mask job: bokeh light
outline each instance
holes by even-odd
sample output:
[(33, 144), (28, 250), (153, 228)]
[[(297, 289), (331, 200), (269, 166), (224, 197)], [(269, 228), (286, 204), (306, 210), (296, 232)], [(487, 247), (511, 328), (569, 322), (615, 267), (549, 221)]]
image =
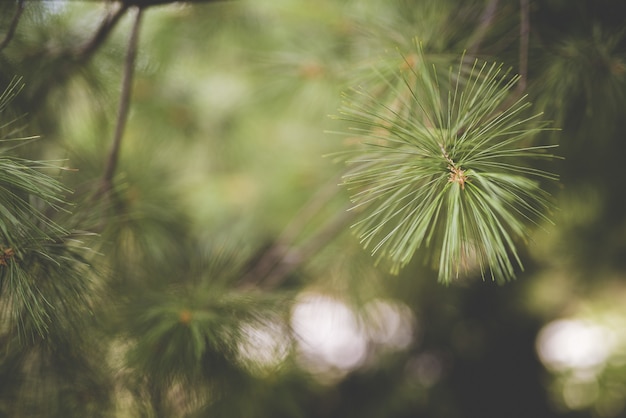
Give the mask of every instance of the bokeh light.
[(276, 369), (284, 361), (288, 354), (291, 345), (291, 341), (285, 325), (277, 321), (269, 321), (262, 324), (247, 324), (243, 326), (241, 331), (244, 337), (238, 348), (241, 361), (252, 371), (261, 374)]
[(319, 294), (304, 294), (295, 305), (292, 314), (292, 326), (299, 341), (299, 351), (303, 365), (308, 368), (323, 375), (341, 375), (360, 366), (364, 362), (367, 352), (367, 337), (353, 311), (344, 303), (334, 298)]
[(397, 302), (386, 301), (381, 299), (376, 299), (367, 303), (364, 308), (364, 316), (365, 324), (368, 336), (372, 342), (384, 348), (391, 349), (402, 349), (406, 348), (410, 345), (414, 338), (415, 319), (411, 311), (408, 307)]
[(358, 312), (339, 299), (317, 293), (304, 293), (295, 304), (292, 314), (292, 327), (298, 340), (299, 358), (303, 366), (325, 379), (337, 379), (365, 364), (366, 360), (379, 353), (406, 349), (414, 340), (414, 332), (416, 321), (410, 309), (398, 302), (375, 299), (367, 303)]
[(552, 375), (549, 385), (553, 405), (558, 409), (577, 411), (588, 410), (593, 411), (593, 416), (610, 418), (620, 416), (626, 404), (626, 382), (622, 371), (626, 363), (624, 358), (626, 351), (626, 329), (624, 319), (617, 312), (607, 307), (603, 312), (588, 313), (579, 317), (557, 319), (546, 324), (539, 333), (536, 340), (536, 349), (540, 360)]
[(537, 350), (542, 363), (553, 370), (562, 370), (569, 369), (581, 371), (602, 367), (612, 353), (615, 343), (615, 338), (611, 330), (591, 322), (572, 319), (561, 319), (547, 324), (540, 332), (537, 339)]

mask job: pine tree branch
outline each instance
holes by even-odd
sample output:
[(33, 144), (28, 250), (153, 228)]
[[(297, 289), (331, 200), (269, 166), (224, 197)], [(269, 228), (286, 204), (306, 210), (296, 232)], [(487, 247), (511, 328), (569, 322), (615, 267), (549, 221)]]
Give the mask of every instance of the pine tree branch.
[(49, 73), (49, 79), (43, 82), (36, 88), (31, 96), (30, 102), (32, 103), (33, 109), (43, 103), (46, 96), (53, 87), (68, 79), (75, 71), (78, 66), (86, 64), (100, 47), (106, 40), (114, 28), (130, 7), (138, 7), (145, 9), (150, 6), (154, 6), (178, 3), (186, 3), (190, 4), (201, 3), (215, 3), (229, 0), (189, 0), (185, 1), (173, 0), (131, 0), (115, 1), (111, 2), (107, 0), (106, 3), (114, 3), (118, 6), (106, 15), (94, 35), (80, 46), (73, 46), (66, 49), (56, 50), (39, 51), (38, 54), (47, 56), (53, 61), (61, 63), (59, 69)]
[[(360, 146), (347, 153), (345, 162), (352, 167), (344, 177), (355, 207), (365, 211), (353, 228), (362, 245), (380, 260), (389, 261), (391, 273), (398, 273), (418, 252), (424, 262), (439, 266), (438, 280), (443, 283), (477, 272), (498, 281), (511, 280), (522, 265), (516, 244), (527, 239), (531, 225), (550, 221), (547, 216), (551, 205), (548, 194), (542, 189), (540, 179), (556, 180), (557, 176), (533, 167), (531, 159), (551, 159), (550, 145), (528, 145), (528, 140), (548, 128), (546, 123), (538, 119), (540, 114), (525, 116), (531, 104), (520, 97), (507, 104), (519, 75), (511, 76), (500, 64), (475, 61), (468, 74), (461, 76), (466, 65), (464, 55), (456, 70), (450, 70), (450, 85), (438, 84), (435, 67), (431, 70), (418, 43), (416, 66), (411, 68), (410, 79), (401, 69), (395, 74), (407, 90), (394, 90), (396, 97), (402, 98), (402, 110), (390, 107), (386, 98), (380, 99), (360, 87), (347, 94), (338, 119), (352, 123), (347, 133), (352, 138), (356, 131), (362, 139)], [(383, 74), (382, 82), (392, 85)]]
[(18, 0), (15, 13), (10, 23), (9, 28), (4, 38), (0, 43), (0, 51), (8, 45), (12, 39), (14, 35), (20, 18), (24, 10), (24, 0)]
[(308, 260), (341, 231), (354, 216), (354, 211), (344, 210), (298, 248), (295, 241), (312, 219), (337, 193), (337, 179), (333, 178), (330, 182), (320, 189), (305, 205), (274, 242), (249, 269), (240, 282), (245, 286), (252, 284), (274, 287), (280, 284), (288, 275)]
[(529, 0), (520, 0), (520, 40), (519, 63), (519, 71), (520, 79), (517, 86), (519, 94), (525, 90), (527, 84), (528, 70), (528, 60), (529, 38), (530, 27), (529, 26)]
[(122, 4), (117, 8), (112, 11), (104, 18), (99, 27), (91, 39), (86, 42), (80, 47), (76, 49), (74, 53), (71, 54), (76, 60), (82, 63), (88, 61), (91, 57), (104, 42), (108, 37), (110, 33), (115, 26), (128, 9), (127, 4)]
[(118, 164), (120, 148), (126, 123), (128, 118), (133, 77), (136, 57), (138, 44), (139, 32), (143, 12), (143, 8), (138, 7), (133, 25), (126, 57), (119, 105), (116, 124), (113, 141), (107, 158), (105, 168), (100, 187), (99, 195), (106, 194), (111, 190), (113, 177)]
[(307, 262), (330, 242), (340, 233), (346, 230), (346, 227), (354, 220), (355, 212), (347, 209), (340, 210), (338, 214), (311, 238), (305, 243), (298, 248), (297, 247), (289, 248), (280, 260), (275, 264), (274, 268), (263, 277), (260, 284), (266, 288), (273, 288), (279, 286), (288, 276), (288, 275)]
[(48, 79), (38, 85), (40, 86), (34, 90), (30, 100), (33, 110), (45, 101), (45, 98), (51, 89), (69, 79), (78, 67), (87, 63), (106, 40), (116, 25), (120, 20), (128, 9), (128, 5), (122, 4), (119, 7), (113, 10), (106, 15), (93, 36), (79, 47), (73, 46), (58, 51), (58, 50), (39, 52), (39, 54), (47, 55), (52, 62), (60, 62), (58, 69), (48, 73)]
[(144, 8), (152, 6), (157, 6), (178, 3), (192, 4), (199, 3), (212, 3), (228, 1), (229, 0), (122, 0), (123, 4), (129, 7), (132, 6), (136, 6)]
[(468, 56), (475, 56), (480, 48), (481, 44), (484, 39), (489, 28), (493, 22), (495, 18), (497, 7), (498, 9), (499, 0), (490, 0), (486, 6), (481, 16), (479, 26), (476, 31), (476, 34), (472, 43), (468, 48)]
[(316, 193), (312, 197), (296, 215), (266, 251), (265, 250), (261, 256), (244, 277), (241, 282), (257, 282), (266, 277), (287, 254), (294, 245), (294, 241), (313, 217), (337, 192), (337, 181), (334, 179), (323, 187)]
[(334, 177), (333, 180), (327, 184), (311, 197), (311, 198), (285, 228), (282, 232), (261, 256), (251, 267), (241, 280), (242, 283), (258, 283), (266, 277), (283, 261), (294, 246), (294, 242), (298, 236), (316, 213), (337, 193), (337, 182)]
[(333, 177), (333, 179), (320, 189), (313, 196), (284, 230), (277, 240), (277, 242), (285, 244), (293, 242), (311, 220), (337, 193), (337, 178)]

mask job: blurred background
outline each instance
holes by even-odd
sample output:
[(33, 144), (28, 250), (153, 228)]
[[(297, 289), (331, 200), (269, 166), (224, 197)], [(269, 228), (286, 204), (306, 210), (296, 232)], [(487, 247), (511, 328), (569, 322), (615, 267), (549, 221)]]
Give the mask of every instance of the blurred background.
[[(626, 11), (623, 2), (606, 0), (317, 0), (159, 2), (151, 0), (128, 2), (143, 5), (129, 109), (111, 189), (105, 198), (98, 194), (115, 136), (129, 41), (137, 9), (114, 1), (4, 1), (0, 8), (0, 90), (20, 77), (23, 89), (0, 115), (5, 137), (41, 136), (9, 152), (33, 160), (54, 160), (70, 170), (52, 173), (70, 188), (71, 214), (55, 214), (55, 220), (68, 228), (95, 232), (84, 243), (91, 248), (83, 310), (63, 310), (65, 317), (49, 324), (49, 336), (21, 341), (4, 319), (0, 324), (0, 417), (356, 417), (363, 418), (446, 417), (453, 418), (626, 417), (626, 201), (624, 166), (626, 136)], [(535, 110), (559, 130), (542, 133), (541, 142), (557, 144), (561, 159), (547, 167), (562, 177), (550, 190), (558, 209), (549, 215), (555, 224), (537, 225), (520, 251), (525, 269), (506, 285), (471, 276), (443, 286), (432, 267), (415, 261), (395, 276), (379, 266), (352, 234), (349, 194), (339, 186), (345, 167), (332, 158), (353, 139), (330, 133), (348, 128), (335, 119), (342, 92), (372, 78), (381, 65), (412, 51), (414, 37), (422, 43), (427, 54), (450, 66), (463, 55), (501, 64), (524, 76), (525, 91)], [(53, 296), (64, 301), (62, 288)]]

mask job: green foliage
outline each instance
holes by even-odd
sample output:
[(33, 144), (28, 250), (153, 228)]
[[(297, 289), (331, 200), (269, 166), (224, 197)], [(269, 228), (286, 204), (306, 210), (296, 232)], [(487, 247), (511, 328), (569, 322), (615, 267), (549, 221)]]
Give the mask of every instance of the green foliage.
[(121, 326), (126, 330), (124, 341), (127, 366), (133, 370), (136, 376), (146, 376), (147, 380), (129, 381), (127, 385), (147, 394), (148, 401), (157, 410), (165, 411), (172, 407), (172, 401), (167, 396), (181, 384), (187, 393), (178, 401), (192, 405), (199, 400), (211, 403), (246, 380), (247, 365), (242, 362), (239, 355), (240, 345), (245, 342), (243, 326), (257, 327), (272, 321), (279, 321), (285, 316), (286, 296), (280, 293), (263, 293), (252, 290), (236, 289), (233, 285), (243, 274), (244, 253), (225, 243), (202, 251), (190, 249), (195, 255), (191, 265), (177, 272), (178, 279), (176, 284), (157, 285), (150, 291), (135, 292), (132, 302), (127, 305), (122, 319), (128, 323)]
[[(125, 60), (136, 8), (123, 1), (17, 1), (0, 2), (0, 87), (9, 86), (0, 99), (0, 417), (209, 417), (396, 418), (413, 416), (505, 418), (570, 416), (612, 418), (624, 415), (623, 318), (626, 195), (622, 191), (626, 46), (622, 7), (616, 1), (381, 0), (159, 1), (143, 10), (136, 61)], [(574, 344), (540, 346), (540, 329), (567, 316), (601, 331)], [(133, 73), (129, 107), (119, 107), (121, 75)], [(319, 156), (339, 151), (348, 169)], [(340, 130), (349, 151), (324, 130)], [(348, 85), (338, 121), (325, 117), (336, 110)], [(589, 306), (606, 309), (603, 323)], [(493, 285), (515, 276), (521, 279), (506, 286)], [(557, 159), (548, 144), (559, 144)]]
[(430, 251), (429, 257), (439, 269), (439, 280), (446, 283), (477, 268), (483, 276), (488, 270), (492, 279), (508, 280), (516, 276), (512, 259), (522, 267), (515, 241), (528, 236), (526, 221), (545, 221), (549, 206), (547, 194), (541, 188), (537, 178), (556, 180), (556, 176), (527, 164), (529, 159), (554, 157), (546, 152), (551, 146), (533, 145), (529, 142), (534, 135), (545, 129), (545, 125), (536, 121), (539, 115), (526, 116), (529, 105), (523, 98), (510, 102), (511, 90), (520, 77), (510, 77), (499, 65), (475, 62), (467, 69), (463, 58), (455, 71), (449, 71), (449, 90), (441, 87), (435, 70), (431, 69), (420, 47), (417, 53), (404, 58), (404, 65), (394, 71), (399, 83), (387, 81), (392, 101), (382, 99), (365, 88), (356, 89), (346, 97), (341, 118), (353, 124), (353, 132), (363, 140), (363, 146), (349, 153), (347, 162), (351, 167), (343, 182), (353, 193), (354, 209), (368, 208), (360, 220), (353, 227), (366, 249), (372, 247), (372, 253), (390, 260), (395, 273), (410, 261), (416, 251), (423, 249)]
[[(97, 353), (99, 349), (90, 346), (89, 340), (93, 323), (93, 314), (99, 294), (91, 273), (88, 257), (91, 253), (80, 240), (90, 235), (83, 232), (73, 232), (60, 225), (56, 218), (68, 217), (69, 205), (65, 199), (69, 191), (53, 174), (64, 170), (56, 161), (35, 161), (14, 156), (33, 138), (15, 137), (21, 129), (7, 129), (0, 148), (0, 310), (3, 319), (0, 337), (3, 343), (0, 392), (15, 402), (0, 404), (0, 410), (12, 416), (48, 416), (53, 417), (87, 415), (96, 417), (105, 415), (109, 397), (107, 378), (99, 366), (89, 359), (87, 353)], [(0, 116), (5, 116), (5, 112), (21, 85), (18, 79), (14, 79), (0, 97)], [(9, 119), (4, 129), (15, 123)]]
[[(62, 169), (51, 162), (29, 160), (12, 156), (9, 152), (25, 139), (17, 138), (7, 138), (2, 141), (4, 146), (0, 153), (0, 245), (0, 293), (2, 297), (2, 310), (9, 313), (9, 327), (16, 327), (20, 335), (28, 338), (48, 336), (50, 324), (55, 323), (55, 329), (61, 330), (56, 337), (63, 338), (64, 333), (81, 325), (73, 318), (90, 312), (89, 281), (86, 272), (88, 264), (77, 235), (72, 234), (53, 220), (54, 212), (67, 210), (64, 195), (68, 190), (59, 180), (43, 172), (53, 169), (57, 171)], [(5, 109), (18, 89), (18, 82), (10, 84), (0, 98), (0, 111)]]

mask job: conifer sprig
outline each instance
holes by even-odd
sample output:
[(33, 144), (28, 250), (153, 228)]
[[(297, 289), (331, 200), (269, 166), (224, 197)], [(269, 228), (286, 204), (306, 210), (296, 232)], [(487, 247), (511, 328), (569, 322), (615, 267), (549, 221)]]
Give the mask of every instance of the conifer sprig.
[(446, 83), (440, 83), (438, 69), (427, 64), (419, 46), (416, 54), (393, 72), (393, 78), (381, 80), (388, 93), (382, 94), (380, 86), (354, 89), (346, 95), (339, 118), (348, 121), (362, 144), (355, 149), (348, 151), (346, 161), (350, 168), (344, 177), (344, 184), (351, 191), (355, 209), (363, 209), (362, 217), (353, 227), (362, 244), (380, 258), (391, 261), (391, 271), (397, 273), (419, 251), (437, 267), (439, 281), (447, 283), (453, 279), (477, 270), (495, 280), (508, 280), (515, 277), (515, 265), (523, 267), (517, 248), (518, 241), (527, 239), (530, 222), (548, 221), (549, 195), (541, 188), (540, 179), (556, 180), (557, 176), (530, 165), (530, 159), (555, 157), (548, 150), (553, 146), (533, 145), (531, 141), (534, 135), (549, 128), (538, 116), (527, 113), (530, 104), (523, 97), (511, 103), (510, 94), (519, 77), (510, 75), (501, 65), (475, 62), (467, 68), (463, 57), (455, 71), (450, 69)]
[[(78, 324), (67, 320), (73, 317), (85, 318), (90, 311), (92, 298), (88, 296), (90, 289), (90, 277), (87, 272), (88, 266), (83, 246), (76, 238), (80, 234), (71, 232), (53, 219), (52, 213), (68, 210), (64, 195), (70, 192), (58, 179), (45, 173), (47, 169), (62, 169), (52, 161), (35, 161), (14, 156), (10, 151), (34, 138), (0, 138), (0, 312), (4, 317), (9, 330), (16, 329), (19, 336), (32, 339), (36, 336), (42, 337), (67, 338), (67, 332), (77, 331)], [(20, 79), (14, 79), (0, 96), (0, 116), (21, 88)], [(14, 120), (9, 118), (8, 122), (0, 123), (2, 127), (10, 126)]]

